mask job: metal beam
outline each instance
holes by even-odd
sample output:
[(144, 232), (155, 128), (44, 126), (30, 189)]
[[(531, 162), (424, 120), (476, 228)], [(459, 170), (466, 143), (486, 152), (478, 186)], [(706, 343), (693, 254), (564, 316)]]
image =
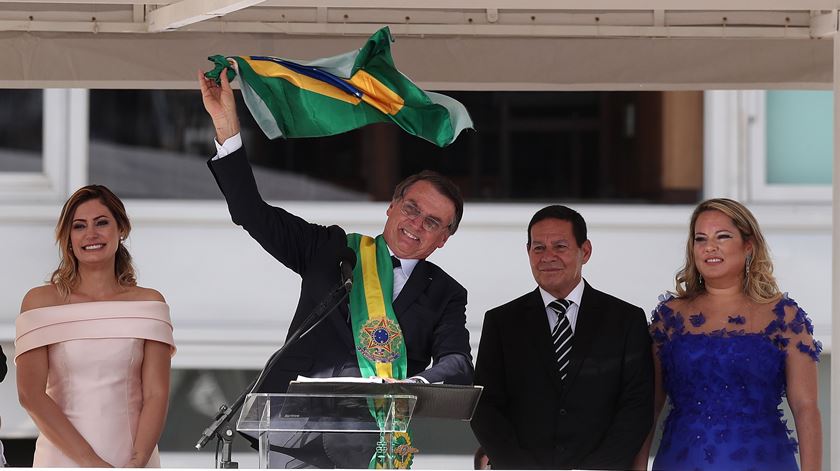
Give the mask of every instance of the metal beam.
[[(649, 38), (720, 38), (743, 39), (779, 39), (800, 40), (813, 38), (809, 27), (694, 26), (622, 26), (556, 25), (448, 24), (399, 24), (390, 26), (391, 32), (396, 36), (535, 38), (617, 38), (626, 37)], [(228, 22), (219, 21), (192, 24), (179, 29), (184, 32), (210, 32), (334, 36), (368, 36), (383, 25), (368, 23), (341, 24), (333, 23)], [(150, 32), (144, 23), (75, 21), (0, 21), (0, 31), (95, 33), (137, 33)], [(176, 28), (171, 26), (158, 31)]]
[(147, 26), (143, 23), (120, 22), (78, 21), (29, 21), (7, 20), (0, 20), (0, 31), (39, 32), (89, 33), (147, 33)]
[(548, 11), (577, 10), (596, 11), (605, 10), (628, 11), (660, 10), (685, 11), (723, 10), (732, 11), (786, 11), (809, 10), (831, 10), (840, 7), (838, 0), (705, 0), (701, 3), (695, 2), (680, 2), (672, 0), (652, 0), (634, 3), (626, 0), (567, 0), (560, 2), (553, 0), (427, 0), (420, 2), (416, 0), (268, 0), (266, 6), (282, 7), (377, 8), (456, 10), (464, 9), (485, 10), (489, 8), (504, 10), (543, 10)]
[(139, 23), (146, 23), (146, 5), (140, 4), (135, 4), (132, 8), (132, 18), (134, 22)]
[(811, 24), (810, 28), (812, 37), (817, 38), (822, 38), (834, 35), (838, 32), (838, 10), (834, 10), (830, 12), (822, 14), (816, 14), (811, 17)]
[(176, 29), (209, 19), (218, 17), (262, 3), (265, 0), (181, 0), (181, 1), (167, 5), (152, 11), (148, 15), (148, 32), (158, 32)]
[[(177, 0), (154, 0), (150, 2), (149, 0), (13, 0), (12, 3), (21, 4), (75, 4), (98, 5), (142, 5), (146, 4), (161, 5), (166, 5), (174, 2)], [(4, 0), (0, 0), (0, 4), (7, 3), (11, 3)]]
[[(477, 25), (398, 24), (389, 26), (394, 36), (489, 37), (518, 37), (533, 38), (538, 37), (561, 38), (633, 37), (642, 38), (744, 38), (811, 39), (809, 28), (759, 27), (670, 27), (624, 26), (552, 25), (501, 25), (475, 24)], [(291, 23), (266, 23), (227, 22), (203, 25), (197, 25), (201, 31), (218, 31), (248, 33), (281, 33), (285, 34), (334, 36), (353, 35), (364, 36), (372, 34), (376, 29), (381, 28), (381, 24)], [(192, 27), (184, 31), (193, 31)]]
[[(840, 1), (836, 0), (705, 0), (701, 3), (669, 0), (652, 0), (635, 3), (624, 0), (567, 0), (560, 2), (553, 0), (428, 0), (421, 2), (414, 0), (267, 0), (264, 6), (281, 7), (369, 8), (423, 9), (447, 10), (467, 9), (534, 10), (555, 11), (568, 10), (599, 11), (603, 10), (632, 11), (662, 10), (669, 11), (696, 11), (715, 10), (738, 11), (763, 11), (832, 10), (840, 8)], [(80, 4), (103, 5), (126, 5), (141, 4), (164, 5), (179, 3), (174, 0), (75, 0), (13, 0), (18, 4)], [(0, 1), (0, 4), (10, 2)]]

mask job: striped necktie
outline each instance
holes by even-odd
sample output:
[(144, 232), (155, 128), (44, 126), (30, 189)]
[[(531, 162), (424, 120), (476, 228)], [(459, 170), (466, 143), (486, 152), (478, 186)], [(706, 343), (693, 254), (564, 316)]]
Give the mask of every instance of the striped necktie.
[(559, 299), (549, 303), (548, 307), (554, 311), (558, 317), (558, 321), (552, 331), (552, 339), (554, 347), (554, 355), (562, 380), (565, 380), (568, 372), (569, 356), (572, 346), (572, 340), (573, 334), (570, 322), (566, 315), (566, 311), (572, 302), (565, 299)]

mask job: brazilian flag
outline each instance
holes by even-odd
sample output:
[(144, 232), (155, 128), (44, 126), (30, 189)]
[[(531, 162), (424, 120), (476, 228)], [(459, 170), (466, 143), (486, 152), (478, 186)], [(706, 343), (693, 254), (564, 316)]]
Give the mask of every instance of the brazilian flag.
[[(361, 49), (336, 56), (307, 62), (296, 62), (276, 57), (260, 56), (213, 56), (209, 58), (217, 67), (205, 74), (209, 79), (219, 80), (220, 72), (233, 61), (238, 72), (245, 102), (260, 127), (269, 138), (286, 137), (315, 137), (339, 134), (373, 123), (393, 121), (407, 132), (443, 147), (453, 142), (463, 129), (472, 128), (473, 124), (465, 107), (457, 101), (444, 95), (422, 90), (395, 68), (389, 46), (393, 40), (388, 28), (384, 27), (371, 36)], [(229, 69), (228, 79), (233, 80), (237, 73)]]

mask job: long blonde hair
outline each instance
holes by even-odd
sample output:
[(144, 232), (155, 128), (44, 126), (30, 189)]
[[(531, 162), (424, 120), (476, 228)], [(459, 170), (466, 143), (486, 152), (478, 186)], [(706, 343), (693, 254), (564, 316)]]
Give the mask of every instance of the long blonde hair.
[[(122, 202), (113, 192), (103, 185), (89, 185), (79, 189), (65, 202), (55, 229), (56, 241), (59, 248), (61, 260), (58, 267), (52, 274), (50, 281), (65, 299), (79, 283), (78, 261), (71, 247), (70, 235), (74, 216), (77, 209), (81, 204), (91, 200), (97, 199), (110, 210), (117, 225), (121, 239), (125, 239), (131, 231), (131, 225)], [(120, 286), (128, 287), (136, 285), (136, 277), (131, 256), (124, 244), (120, 241), (115, 258), (114, 274)]]
[(697, 206), (692, 214), (686, 246), (685, 264), (676, 274), (676, 289), (678, 297), (693, 298), (705, 292), (705, 286), (696, 265), (693, 248), (696, 222), (700, 214), (707, 211), (718, 211), (729, 217), (738, 230), (744, 242), (750, 241), (753, 249), (747, 259), (744, 281), (744, 294), (756, 302), (763, 303), (772, 301), (778, 297), (780, 292), (773, 274), (773, 265), (765, 239), (753, 214), (742, 204), (734, 200), (726, 198), (718, 198), (704, 201)]

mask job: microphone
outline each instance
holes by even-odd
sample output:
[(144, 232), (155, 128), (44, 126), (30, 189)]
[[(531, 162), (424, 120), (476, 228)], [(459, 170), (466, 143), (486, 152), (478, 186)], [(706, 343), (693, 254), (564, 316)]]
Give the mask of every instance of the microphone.
[(351, 291), (353, 283), (353, 271), (357, 261), (356, 253), (350, 247), (345, 247), (339, 257), (340, 261), (339, 263), (341, 274), (341, 278), (344, 288), (347, 292)]
[(339, 267), (341, 274), (341, 283), (311, 311), (309, 315), (301, 325), (298, 331), (287, 340), (287, 343), (300, 331), (299, 337), (303, 338), (332, 312), (342, 302), (348, 297), (352, 289), (353, 279), (353, 270), (357, 261), (356, 254), (350, 247), (344, 247), (339, 254)]
[(346, 300), (350, 293), (353, 281), (353, 270), (357, 261), (356, 253), (348, 247), (344, 247), (339, 256), (339, 265), (342, 283), (334, 288), (310, 313), (293, 334), (291, 334), (283, 346), (272, 355), (258, 375), (240, 395), (230, 407), (222, 404), (212, 424), (204, 430), (195, 448), (200, 450), (215, 434), (223, 441), (221, 467), (225, 468), (236, 467), (230, 460), (230, 441), (233, 435), (233, 430), (230, 426), (229, 421), (233, 414), (241, 408), (248, 394), (258, 390), (264, 382), (267, 374), (288, 349), (306, 335), (321, 322), (337, 307)]

